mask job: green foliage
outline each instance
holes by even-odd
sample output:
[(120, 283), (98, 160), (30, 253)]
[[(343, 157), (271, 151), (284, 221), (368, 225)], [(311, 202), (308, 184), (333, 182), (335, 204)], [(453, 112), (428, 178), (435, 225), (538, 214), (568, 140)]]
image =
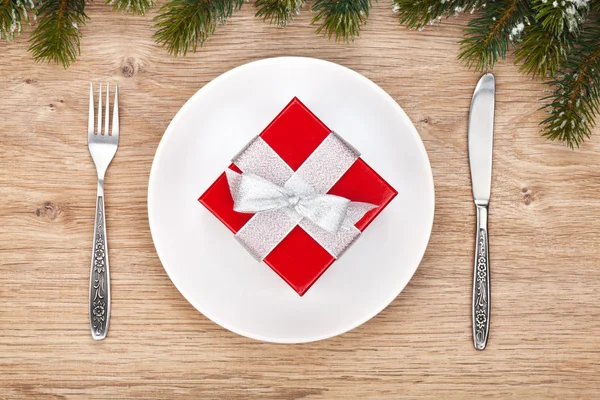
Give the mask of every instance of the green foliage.
[(19, 34), (22, 30), (22, 24), (28, 20), (28, 11), (32, 9), (35, 5), (29, 0), (24, 2), (23, 0), (0, 0), (0, 38), (4, 38), (6, 41), (14, 39), (15, 33)]
[(85, 0), (44, 0), (41, 6), (37, 11), (37, 18), (38, 22), (34, 30), (30, 39), (31, 43), (29, 49), (36, 61), (42, 61), (53, 62), (61, 65), (66, 68), (76, 59), (80, 52), (80, 40), (81, 36), (78, 26), (85, 24), (87, 17), (84, 12), (85, 4)]
[(565, 59), (561, 72), (552, 80), (548, 84), (552, 86), (554, 90), (553, 94), (544, 99), (550, 102), (543, 107), (549, 112), (548, 118), (542, 122), (545, 126), (544, 135), (550, 139), (563, 141), (572, 148), (579, 146), (581, 142), (590, 136), (592, 129), (595, 125), (594, 119), (600, 115), (600, 24), (595, 24), (584, 27), (577, 43)]
[(155, 1), (153, 0), (106, 0), (106, 4), (110, 4), (113, 6), (113, 10), (122, 12), (131, 13), (135, 15), (143, 15), (154, 5)]
[(557, 36), (570, 33), (576, 34), (579, 30), (580, 25), (584, 22), (585, 18), (590, 7), (582, 2), (550, 0), (545, 1), (541, 0), (534, 1), (535, 18), (544, 30), (552, 33)]
[(257, 0), (254, 6), (259, 9), (254, 16), (261, 18), (265, 21), (268, 21), (272, 24), (283, 27), (293, 21), (293, 17), (299, 14), (301, 9), (304, 5), (304, 0)]
[(442, 18), (446, 18), (452, 15), (457, 15), (465, 11), (473, 12), (483, 2), (480, 0), (448, 0), (444, 1), (438, 0), (422, 0), (418, 1), (412, 0), (393, 0), (393, 10), (397, 12), (400, 23), (414, 29), (422, 28), (429, 24), (430, 26), (436, 22), (441, 22)]
[(329, 38), (335, 37), (335, 41), (343, 41), (348, 42), (359, 36), (360, 27), (366, 23), (369, 14), (369, 10), (372, 4), (370, 0), (314, 0), (312, 7), (312, 11), (316, 13), (311, 22), (313, 24), (319, 24), (317, 30), (317, 34), (323, 33)]
[(168, 52), (174, 55), (184, 55), (191, 51), (196, 52), (198, 45), (202, 46), (207, 39), (213, 34), (218, 24), (224, 24), (231, 15), (242, 7), (244, 0), (171, 0), (164, 4), (159, 11), (159, 15), (153, 19), (157, 22), (154, 28), (158, 29), (154, 36), (155, 40), (166, 48)]
[(532, 14), (527, 0), (511, 0), (509, 1), (497, 1), (488, 3), (486, 8), (482, 9), (480, 13), (470, 21), (466, 30), (466, 38), (461, 41), (461, 52), (458, 58), (464, 61), (466, 65), (480, 71), (492, 69), (498, 60), (505, 58), (510, 46), (521, 34), (525, 30), (526, 16)]
[(515, 63), (521, 64), (520, 70), (535, 77), (539, 77), (544, 78), (555, 75), (569, 48), (570, 42), (552, 32), (543, 30), (539, 25), (532, 25), (524, 34), (522, 41), (515, 51)]

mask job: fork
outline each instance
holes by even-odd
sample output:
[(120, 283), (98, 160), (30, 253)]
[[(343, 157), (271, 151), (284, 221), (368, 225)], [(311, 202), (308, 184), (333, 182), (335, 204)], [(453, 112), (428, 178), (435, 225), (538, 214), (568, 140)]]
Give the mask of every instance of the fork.
[(104, 195), (104, 180), (106, 171), (117, 150), (119, 135), (118, 89), (115, 85), (115, 93), (112, 124), (112, 130), (109, 134), (109, 84), (106, 85), (106, 100), (104, 134), (102, 130), (102, 83), (100, 83), (98, 101), (98, 108), (97, 131), (94, 130), (94, 111), (93, 84), (90, 83), (90, 96), (88, 130), (88, 145), (90, 153), (96, 167), (98, 178), (96, 207), (92, 256), (90, 278), (89, 308), (90, 326), (91, 333), (94, 340), (101, 340), (105, 338), (108, 330), (110, 315), (110, 281), (108, 253), (106, 234)]

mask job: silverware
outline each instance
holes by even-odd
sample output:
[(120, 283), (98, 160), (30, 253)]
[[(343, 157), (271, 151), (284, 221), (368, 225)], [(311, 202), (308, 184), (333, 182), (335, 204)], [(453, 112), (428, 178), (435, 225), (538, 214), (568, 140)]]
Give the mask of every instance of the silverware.
[(110, 315), (110, 294), (109, 265), (106, 232), (104, 198), (104, 179), (106, 171), (117, 150), (119, 135), (118, 89), (115, 85), (115, 93), (112, 124), (112, 132), (109, 128), (109, 84), (106, 85), (106, 101), (104, 131), (102, 133), (102, 84), (100, 84), (98, 102), (98, 108), (97, 131), (94, 131), (94, 114), (93, 83), (90, 87), (89, 119), (88, 126), (88, 147), (96, 168), (98, 176), (97, 195), (90, 279), (89, 313), (91, 334), (94, 340), (101, 340), (105, 338), (108, 330)]
[(486, 348), (490, 326), (490, 273), (488, 229), (488, 211), (491, 187), (493, 135), (495, 96), (495, 80), (493, 74), (487, 73), (481, 77), (474, 91), (470, 109), (468, 129), (468, 139), (469, 157), (472, 185), (472, 190), (477, 212), (477, 223), (473, 286), (472, 324), (474, 345), (476, 349), (481, 350)]

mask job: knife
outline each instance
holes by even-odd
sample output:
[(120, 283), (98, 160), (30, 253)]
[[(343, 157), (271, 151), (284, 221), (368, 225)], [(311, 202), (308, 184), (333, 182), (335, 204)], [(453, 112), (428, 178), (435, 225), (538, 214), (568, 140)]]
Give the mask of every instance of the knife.
[(468, 147), (473, 196), (476, 207), (477, 221), (473, 285), (472, 324), (474, 347), (480, 351), (486, 348), (490, 325), (490, 275), (488, 221), (488, 211), (491, 188), (493, 137), (495, 97), (495, 80), (493, 74), (487, 73), (480, 78), (473, 95), (470, 109), (468, 127)]

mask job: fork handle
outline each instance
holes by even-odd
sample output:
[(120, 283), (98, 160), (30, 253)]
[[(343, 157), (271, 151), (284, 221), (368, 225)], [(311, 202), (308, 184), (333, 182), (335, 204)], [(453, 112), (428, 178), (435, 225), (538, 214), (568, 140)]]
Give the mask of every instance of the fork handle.
[(89, 312), (91, 333), (94, 340), (101, 340), (105, 338), (108, 330), (110, 315), (110, 290), (109, 267), (108, 252), (106, 236), (105, 211), (104, 202), (104, 183), (103, 179), (98, 179), (98, 193), (97, 197), (95, 219), (90, 281)]
[(473, 335), (474, 347), (479, 350), (485, 349), (488, 339), (490, 323), (490, 275), (488, 221), (488, 206), (477, 205), (477, 228), (475, 254), (473, 284), (473, 294), (472, 317)]

